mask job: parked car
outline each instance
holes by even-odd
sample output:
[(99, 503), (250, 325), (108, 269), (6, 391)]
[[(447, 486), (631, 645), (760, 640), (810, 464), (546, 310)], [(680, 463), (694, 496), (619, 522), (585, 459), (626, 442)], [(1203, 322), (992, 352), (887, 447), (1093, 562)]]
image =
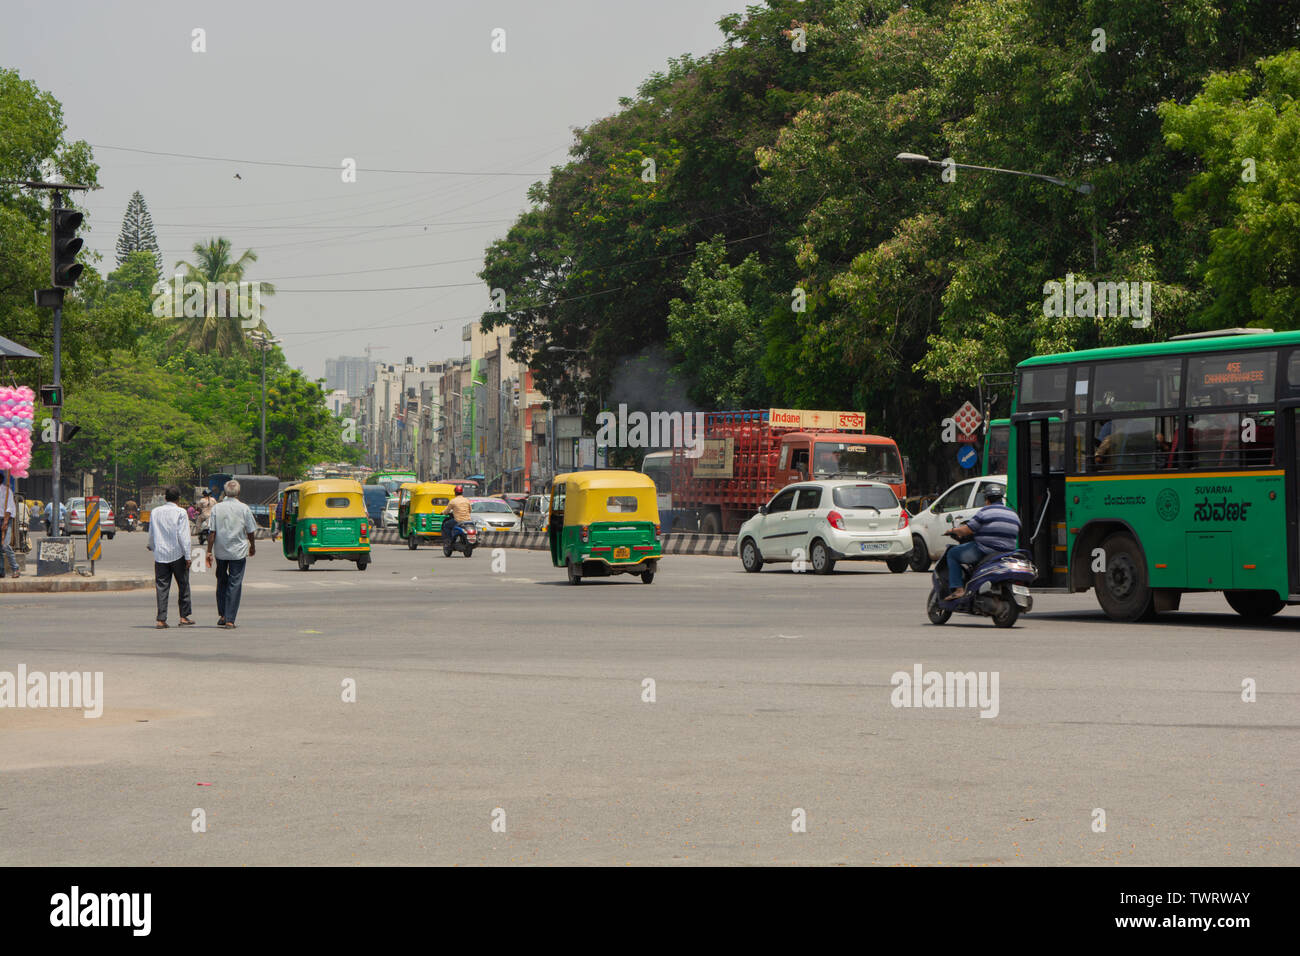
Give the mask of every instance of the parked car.
[(913, 517), (911, 521), (913, 548), (910, 564), (912, 571), (924, 572), (955, 542), (944, 535), (947, 531), (963, 523), (984, 505), (984, 492), (987, 485), (996, 484), (1006, 487), (1007, 475), (989, 475), (963, 480), (953, 485), (941, 494), (933, 503)]
[[(86, 534), (86, 522), (87, 518), (85, 497), (76, 497), (68, 500), (66, 505), (67, 534)], [(116, 529), (114, 512), (109, 504), (101, 498), (100, 507), (100, 526), (101, 536), (110, 540), (114, 538)]]
[(470, 498), (471, 508), (471, 521), (481, 531), (514, 531), (519, 529), (520, 519), (505, 501), (499, 498)]
[(737, 534), (737, 552), (746, 571), (759, 572), (765, 563), (805, 560), (816, 574), (829, 574), (838, 560), (885, 560), (893, 573), (906, 571), (912, 546), (908, 516), (889, 484), (874, 481), (820, 480), (794, 484), (782, 489), (755, 515), (742, 524)]
[(546, 531), (548, 514), (548, 496), (539, 494), (532, 494), (527, 497), (521, 514), (522, 530), (526, 532)]

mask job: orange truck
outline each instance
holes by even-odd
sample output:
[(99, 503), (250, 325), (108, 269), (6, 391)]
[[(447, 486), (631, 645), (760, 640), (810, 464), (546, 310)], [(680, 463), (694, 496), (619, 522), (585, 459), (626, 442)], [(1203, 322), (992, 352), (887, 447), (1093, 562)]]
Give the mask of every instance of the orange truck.
[(813, 479), (860, 478), (889, 484), (901, 502), (906, 496), (905, 462), (892, 438), (865, 433), (866, 417), (864, 412), (769, 409), (705, 413), (702, 448), (673, 448), (671, 479), (673, 526), (679, 530), (697, 530), (703, 533), (733, 533), (780, 489), (791, 483)]

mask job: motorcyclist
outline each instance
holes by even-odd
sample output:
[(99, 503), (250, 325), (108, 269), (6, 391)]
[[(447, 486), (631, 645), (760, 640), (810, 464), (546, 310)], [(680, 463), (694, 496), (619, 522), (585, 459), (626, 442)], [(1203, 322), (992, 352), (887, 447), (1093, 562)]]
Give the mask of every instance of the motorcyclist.
[(962, 543), (948, 550), (947, 557), (949, 583), (952, 590), (946, 600), (955, 601), (965, 597), (963, 566), (976, 564), (986, 555), (993, 553), (1006, 553), (1016, 550), (1021, 527), (1019, 516), (1003, 502), (1005, 490), (1001, 484), (990, 484), (985, 491), (985, 506), (963, 524), (956, 527), (950, 533)]
[(446, 538), (451, 539), (459, 528), (469, 521), (471, 513), (471, 505), (468, 499), (463, 496), (463, 486), (457, 484), (454, 489), (454, 496), (448, 504), (445, 512), (451, 516), (450, 526), (444, 521), (443, 533)]

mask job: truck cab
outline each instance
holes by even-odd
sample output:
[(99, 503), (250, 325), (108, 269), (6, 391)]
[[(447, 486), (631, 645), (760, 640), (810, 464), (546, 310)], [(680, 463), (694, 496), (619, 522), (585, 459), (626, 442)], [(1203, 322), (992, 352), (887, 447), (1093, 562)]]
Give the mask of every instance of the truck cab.
[(901, 501), (906, 497), (904, 466), (896, 444), (890, 439), (872, 435), (835, 432), (824, 433), (792, 432), (781, 436), (780, 452), (775, 475), (778, 488), (800, 481), (837, 478), (856, 478), (876, 480), (890, 485)]

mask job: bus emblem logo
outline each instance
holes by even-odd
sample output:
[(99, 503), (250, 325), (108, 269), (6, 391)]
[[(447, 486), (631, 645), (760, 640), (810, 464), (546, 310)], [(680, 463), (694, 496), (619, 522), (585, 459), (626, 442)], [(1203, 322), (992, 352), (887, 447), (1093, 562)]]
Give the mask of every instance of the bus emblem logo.
[(1156, 504), (1159, 517), (1166, 521), (1173, 521), (1178, 515), (1180, 511), (1180, 500), (1175, 490), (1171, 488), (1165, 488), (1158, 494)]

